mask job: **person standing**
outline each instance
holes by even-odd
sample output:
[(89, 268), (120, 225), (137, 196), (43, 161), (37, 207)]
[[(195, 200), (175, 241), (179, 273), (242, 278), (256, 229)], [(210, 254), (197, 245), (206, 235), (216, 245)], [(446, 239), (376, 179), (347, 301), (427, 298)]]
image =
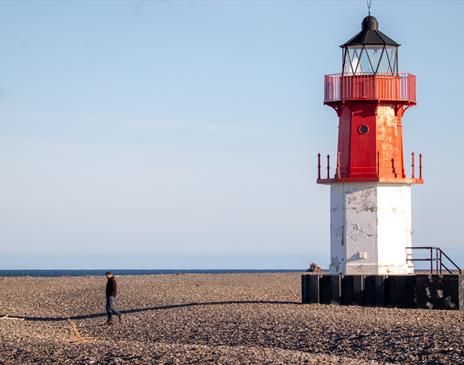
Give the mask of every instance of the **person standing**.
[(117, 294), (117, 284), (112, 272), (108, 270), (105, 274), (107, 279), (106, 290), (106, 310), (108, 319), (106, 324), (112, 324), (112, 314), (117, 315), (121, 324), (122, 316), (120, 312), (114, 309), (113, 305)]

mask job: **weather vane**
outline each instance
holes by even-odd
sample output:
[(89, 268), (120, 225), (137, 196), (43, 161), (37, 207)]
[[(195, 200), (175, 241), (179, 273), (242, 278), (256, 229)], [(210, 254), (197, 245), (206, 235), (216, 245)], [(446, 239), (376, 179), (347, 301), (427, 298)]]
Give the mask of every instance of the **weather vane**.
[(367, 0), (368, 15), (370, 15), (370, 12), (372, 0)]

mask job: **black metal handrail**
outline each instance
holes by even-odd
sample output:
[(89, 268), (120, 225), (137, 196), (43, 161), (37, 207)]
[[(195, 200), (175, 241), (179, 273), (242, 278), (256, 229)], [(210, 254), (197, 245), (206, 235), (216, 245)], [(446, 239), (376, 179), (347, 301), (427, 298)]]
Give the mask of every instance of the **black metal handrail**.
[(444, 269), (450, 274), (454, 273), (447, 267), (443, 261), (444, 258), (449, 261), (448, 265), (452, 265), (459, 274), (463, 274), (461, 268), (444, 252), (438, 247), (430, 246), (417, 246), (415, 247), (407, 247), (406, 250), (424, 250), (429, 252), (429, 256), (425, 258), (411, 258), (407, 257), (408, 262), (420, 261), (425, 262), (430, 262), (430, 273), (434, 275), (434, 271), (438, 274), (442, 274)]

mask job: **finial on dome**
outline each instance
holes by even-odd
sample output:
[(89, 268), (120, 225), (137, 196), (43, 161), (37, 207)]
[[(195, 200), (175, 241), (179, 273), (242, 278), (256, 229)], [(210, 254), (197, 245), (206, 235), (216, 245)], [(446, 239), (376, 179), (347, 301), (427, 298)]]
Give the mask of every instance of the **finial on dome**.
[(378, 23), (377, 19), (373, 16), (369, 15), (370, 16), (365, 17), (362, 22), (362, 29), (365, 30), (378, 30)]

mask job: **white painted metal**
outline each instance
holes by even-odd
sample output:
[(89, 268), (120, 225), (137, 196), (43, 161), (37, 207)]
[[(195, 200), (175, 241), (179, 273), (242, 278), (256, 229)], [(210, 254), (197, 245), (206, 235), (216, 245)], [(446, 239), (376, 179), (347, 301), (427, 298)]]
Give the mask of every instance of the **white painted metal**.
[(406, 261), (406, 247), (411, 246), (411, 190), (409, 184), (355, 183), (337, 183), (331, 185), (331, 255), (330, 272), (346, 274), (405, 274), (412, 273), (412, 268)]

